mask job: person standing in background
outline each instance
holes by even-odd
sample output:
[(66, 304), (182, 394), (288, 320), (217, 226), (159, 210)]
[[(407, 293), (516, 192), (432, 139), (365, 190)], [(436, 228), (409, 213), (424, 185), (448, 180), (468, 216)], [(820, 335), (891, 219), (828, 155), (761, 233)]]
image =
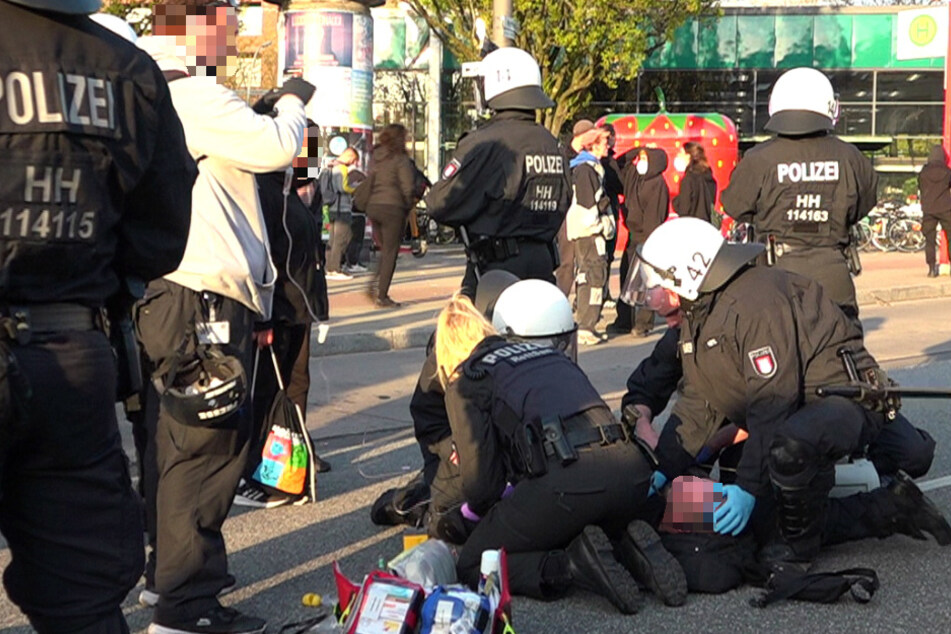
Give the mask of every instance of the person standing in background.
[[(923, 217), (922, 222), (922, 230), (925, 240), (925, 256), (928, 269), (928, 277), (938, 277), (939, 269), (936, 257), (937, 228), (938, 222), (947, 234), (951, 229), (951, 170), (948, 166), (945, 152), (942, 146), (936, 145), (930, 151), (928, 161), (917, 176)], [(948, 255), (948, 241), (944, 243), (945, 255)]]
[(409, 212), (415, 202), (415, 168), (406, 150), (408, 131), (402, 124), (389, 124), (381, 131), (378, 144), (374, 148), (368, 176), (370, 190), (366, 212), (372, 223), (374, 231), (380, 243), (380, 252), (374, 278), (368, 286), (368, 293), (377, 308), (394, 308), (401, 305), (389, 297), (389, 290), (395, 269), (399, 248)]
[[(657, 148), (641, 148), (629, 152), (627, 156), (633, 155), (626, 163), (622, 173), (622, 179), (626, 210), (625, 221), (629, 233), (627, 247), (621, 261), (620, 272), (622, 285), (635, 261), (638, 246), (644, 243), (650, 233), (667, 219), (669, 211), (669, 191), (663, 176), (668, 164), (666, 152)], [(618, 300), (616, 321), (606, 327), (607, 334), (633, 334), (638, 337), (646, 337), (653, 330), (654, 312), (642, 307), (636, 308)]]
[(353, 279), (349, 274), (341, 270), (344, 256), (353, 236), (352, 229), (352, 197), (355, 187), (350, 178), (350, 168), (358, 162), (357, 152), (349, 146), (327, 168), (331, 170), (332, 186), (335, 196), (332, 204), (328, 204), (328, 219), (330, 223), (329, 242), (327, 257), (326, 277), (330, 280), (342, 280)]
[(690, 158), (681, 181), (679, 194), (672, 201), (674, 211), (681, 217), (694, 217), (709, 221), (711, 220), (716, 198), (717, 185), (706, 157), (705, 151), (699, 142), (686, 142), (684, 146), (684, 151)]

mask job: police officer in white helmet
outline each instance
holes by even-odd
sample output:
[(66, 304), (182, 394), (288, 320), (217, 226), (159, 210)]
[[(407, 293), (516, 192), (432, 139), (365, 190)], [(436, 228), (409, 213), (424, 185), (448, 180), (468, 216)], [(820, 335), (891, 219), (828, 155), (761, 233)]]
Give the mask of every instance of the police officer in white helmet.
[[(941, 545), (951, 544), (951, 526), (904, 472), (897, 472), (889, 486), (830, 502), (828, 495), (835, 481), (835, 461), (863, 451), (869, 443), (875, 444), (890, 421), (911, 427), (887, 398), (871, 396), (858, 402), (837, 396), (818, 398), (816, 387), (849, 383), (852, 372), (862, 381), (882, 388), (890, 383), (864, 345), (860, 328), (835, 305), (816, 281), (773, 267), (750, 266), (765, 248), (761, 245), (727, 243), (712, 225), (698, 218), (679, 218), (663, 224), (651, 234), (641, 250), (644, 300), (649, 308), (683, 307), (679, 346), (682, 361), (684, 399), (706, 403), (709, 411), (676, 409), (663, 430), (656, 449), (659, 472), (668, 480), (684, 473), (706, 440), (725, 417), (748, 433), (733, 483), (723, 487), (725, 501), (714, 512), (714, 531), (739, 536), (753, 517), (767, 525), (775, 514), (780, 532), (760, 555), (768, 563), (811, 563), (822, 545), (843, 540), (900, 533), (923, 539), (927, 532)], [(849, 530), (829, 531), (845, 521), (855, 525)], [(887, 443), (882, 451), (900, 452), (902, 447)], [(844, 355), (852, 361), (851, 373), (842, 360)]]
[(553, 272), (557, 265), (553, 242), (570, 205), (572, 192), (568, 165), (559, 143), (546, 128), (536, 122), (536, 110), (549, 108), (555, 105), (542, 89), (539, 65), (527, 52), (516, 48), (502, 48), (489, 53), (481, 63), (485, 100), (494, 113), (486, 124), (461, 138), (453, 157), (443, 170), (442, 177), (429, 191), (426, 202), (430, 215), (439, 222), (465, 231), (469, 261), (461, 290), (473, 298), (479, 274), (494, 269), (508, 270), (521, 278), (554, 281)]
[[(634, 613), (640, 605), (636, 581), (652, 589), (668, 605), (681, 605), (686, 597), (686, 582), (682, 568), (660, 544), (659, 538), (647, 523), (634, 519), (646, 502), (651, 466), (570, 356), (576, 330), (569, 301), (555, 285), (539, 280), (523, 280), (507, 288), (496, 302), (491, 325), (461, 293), (439, 314), (435, 348), (437, 373), (445, 388), (445, 401), (465, 504), (461, 512), (474, 527), (459, 555), (457, 567), (460, 580), (475, 587), (483, 550), (506, 548), (511, 593), (546, 600), (557, 599), (577, 588), (605, 596), (622, 613)], [(598, 553), (612, 549), (616, 560), (603, 560)]]
[(867, 215), (876, 203), (878, 178), (869, 159), (857, 148), (832, 134), (839, 111), (838, 99), (828, 78), (818, 70), (804, 67), (789, 70), (778, 79), (770, 95), (768, 120), (764, 129), (777, 134), (776, 138), (750, 149), (734, 170), (729, 185), (721, 196), (725, 212), (737, 220), (753, 223), (755, 239), (766, 245), (765, 262), (815, 279), (822, 284), (827, 294), (858, 324), (858, 308), (851, 276), (860, 271), (857, 251), (850, 246), (850, 228)]

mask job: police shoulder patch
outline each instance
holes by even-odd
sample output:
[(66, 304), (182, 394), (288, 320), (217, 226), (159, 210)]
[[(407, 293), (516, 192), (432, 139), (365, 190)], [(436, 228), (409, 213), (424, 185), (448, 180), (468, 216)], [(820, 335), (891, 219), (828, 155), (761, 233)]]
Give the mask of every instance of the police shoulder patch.
[(452, 159), (445, 167), (442, 174), (442, 178), (447, 179), (452, 178), (458, 171), (461, 165), (458, 159)]
[(762, 378), (770, 378), (776, 373), (777, 367), (777, 362), (771, 346), (766, 346), (749, 352), (748, 356), (752, 364), (755, 373)]

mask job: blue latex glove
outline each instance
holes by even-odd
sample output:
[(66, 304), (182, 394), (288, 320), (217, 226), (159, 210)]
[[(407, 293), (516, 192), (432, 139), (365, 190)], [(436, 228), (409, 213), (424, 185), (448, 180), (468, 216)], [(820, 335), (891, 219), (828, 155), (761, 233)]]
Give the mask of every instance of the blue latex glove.
[(755, 505), (755, 497), (737, 485), (726, 485), (716, 484), (713, 491), (723, 493), (724, 500), (714, 512), (714, 531), (720, 534), (728, 534), (736, 536), (742, 532), (748, 522)]
[(648, 498), (658, 493), (664, 487), (667, 482), (667, 478), (664, 473), (658, 471), (654, 471), (651, 477), (649, 490), (648, 493)]

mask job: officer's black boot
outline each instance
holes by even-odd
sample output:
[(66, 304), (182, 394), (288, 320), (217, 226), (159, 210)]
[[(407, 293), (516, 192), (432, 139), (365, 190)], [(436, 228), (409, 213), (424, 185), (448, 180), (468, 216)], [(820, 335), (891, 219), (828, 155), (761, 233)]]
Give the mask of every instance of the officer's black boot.
[(895, 534), (904, 534), (920, 540), (926, 539), (924, 533), (930, 534), (940, 546), (951, 545), (951, 526), (941, 512), (925, 495), (908, 475), (900, 471), (888, 487), (871, 492), (868, 517), (874, 531), (880, 538)]
[[(583, 533), (573, 540), (566, 550), (568, 568), (573, 586), (605, 597), (623, 614), (633, 614), (637, 612), (640, 602), (640, 596), (636, 581), (611, 556), (611, 543), (601, 529), (595, 526), (588, 526)], [(602, 552), (608, 556), (602, 557)]]
[(775, 491), (777, 502), (778, 523), (783, 542), (789, 549), (787, 562), (803, 564), (808, 567), (818, 554), (821, 544), (822, 530), (826, 521), (825, 517), (828, 504), (828, 491), (810, 487), (801, 489), (787, 488), (776, 486)]
[(677, 560), (664, 548), (659, 536), (649, 524), (640, 520), (635, 520), (628, 525), (622, 538), (616, 541), (614, 545), (615, 556), (624, 566), (641, 586), (649, 589), (668, 606), (680, 606), (685, 603), (688, 589), (685, 573)]
[(929, 271), (927, 276), (930, 278), (938, 277), (939, 275), (939, 266), (936, 264), (929, 266)]

